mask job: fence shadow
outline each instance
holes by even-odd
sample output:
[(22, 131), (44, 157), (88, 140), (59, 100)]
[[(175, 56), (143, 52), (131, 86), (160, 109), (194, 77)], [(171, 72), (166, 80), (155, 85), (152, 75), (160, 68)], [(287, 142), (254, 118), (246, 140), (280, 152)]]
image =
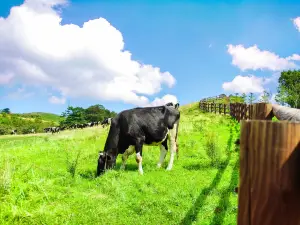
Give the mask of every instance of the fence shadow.
[(233, 169), (229, 186), (224, 190), (223, 190), (222, 194), (218, 203), (218, 205), (215, 209), (215, 213), (211, 225), (218, 225), (223, 224), (225, 215), (229, 205), (229, 199), (231, 190), (234, 194), (234, 189), (236, 186), (238, 182), (238, 178), (239, 174), (238, 172), (239, 160), (237, 160)]
[(192, 224), (193, 221), (196, 221), (198, 213), (203, 206), (203, 204), (207, 197), (209, 193), (210, 192), (217, 186), (220, 181), (227, 166), (228, 165), (231, 158), (231, 153), (229, 153), (225, 161), (225, 166), (221, 169), (219, 169), (215, 177), (209, 186), (209, 187), (203, 189), (197, 199), (193, 206), (190, 209), (180, 223), (181, 224), (183, 225)]
[(230, 135), (227, 142), (226, 151), (227, 155), (226, 159), (223, 164), (218, 171), (216, 175), (210, 185), (202, 190), (193, 206), (192, 206), (181, 221), (180, 223), (181, 225), (185, 225), (192, 224), (193, 221), (196, 221), (198, 213), (203, 206), (203, 204), (205, 201), (209, 193), (210, 192), (218, 185), (224, 173), (224, 172), (228, 165), (231, 158), (232, 152), (231, 150), (233, 138), (233, 133), (232, 124), (230, 127)]

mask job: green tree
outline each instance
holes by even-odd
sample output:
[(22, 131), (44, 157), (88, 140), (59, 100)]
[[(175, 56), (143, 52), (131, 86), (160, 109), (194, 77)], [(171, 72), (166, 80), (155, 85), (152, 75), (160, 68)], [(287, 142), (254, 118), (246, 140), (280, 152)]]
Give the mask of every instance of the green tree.
[(256, 99), (256, 98), (252, 92), (251, 92), (248, 97), (248, 102), (249, 104), (253, 104)]
[(91, 121), (102, 121), (106, 114), (105, 109), (103, 105), (98, 104), (96, 105), (91, 106), (86, 109), (85, 110), (85, 116), (86, 120), (90, 122)]
[(282, 71), (278, 81), (279, 84), (277, 89), (278, 93), (275, 98), (276, 102), (280, 103), (281, 104), (288, 104), (290, 107), (295, 108), (300, 108), (300, 70), (290, 70), (286, 71)]
[(2, 113), (10, 114), (11, 112), (9, 108), (5, 108), (1, 110), (1, 114)]
[(245, 103), (246, 103), (247, 99), (247, 96), (244, 92), (241, 97), (242, 98), (242, 102)]
[(86, 122), (85, 117), (85, 112), (84, 108), (80, 107), (75, 107), (69, 106), (65, 112), (63, 112), (61, 116), (65, 118), (65, 120), (63, 120), (59, 123), (62, 125), (69, 125), (67, 126), (74, 124), (81, 124)]
[(269, 92), (265, 90), (264, 90), (263, 94), (260, 98), (260, 102), (269, 103), (270, 96), (271, 96), (270, 92)]

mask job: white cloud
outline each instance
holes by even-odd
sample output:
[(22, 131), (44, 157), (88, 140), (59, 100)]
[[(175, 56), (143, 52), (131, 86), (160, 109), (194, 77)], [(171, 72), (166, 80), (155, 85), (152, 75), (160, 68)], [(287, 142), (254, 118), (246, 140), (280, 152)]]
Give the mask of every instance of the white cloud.
[(278, 71), (295, 68), (298, 66), (293, 62), (289, 61), (289, 59), (280, 57), (272, 52), (260, 50), (256, 45), (246, 48), (242, 45), (237, 45), (235, 46), (230, 44), (227, 45), (228, 49), (228, 53), (232, 56), (232, 64), (238, 67), (243, 71), (248, 70), (246, 69), (257, 70), (259, 69), (264, 70)]
[(300, 61), (300, 55), (296, 54), (293, 54), (293, 55), (286, 58), (287, 60)]
[(17, 90), (6, 95), (5, 97), (12, 100), (18, 100), (28, 98), (34, 95), (34, 93), (32, 92), (28, 92), (24, 89), (26, 88), (18, 88)]
[(66, 100), (66, 98), (62, 97), (61, 98), (54, 96), (52, 96), (48, 99), (50, 103), (55, 104), (65, 104)]
[(174, 104), (178, 103), (178, 101), (177, 97), (173, 95), (168, 94), (166, 95), (161, 98), (156, 98), (150, 103), (145, 106), (158, 106), (165, 105), (167, 103), (172, 102)]
[(254, 93), (261, 93), (265, 90), (264, 89), (263, 85), (269, 81), (263, 78), (257, 77), (252, 75), (248, 76), (244, 76), (238, 75), (230, 82), (224, 82), (222, 86), (222, 88), (226, 91), (237, 93), (245, 93), (247, 94), (251, 92)]
[(298, 31), (300, 32), (300, 17), (296, 17), (298, 18), (293, 19), (293, 22)]
[(0, 85), (7, 84), (12, 80), (13, 76), (13, 74), (11, 73), (2, 73), (4, 74), (0, 74)]
[(174, 86), (176, 82), (175, 78), (168, 72), (162, 72), (159, 68), (132, 60), (130, 52), (124, 49), (124, 41), (121, 32), (114, 27), (104, 18), (93, 19), (86, 22), (81, 26), (70, 24), (61, 25), (62, 19), (59, 12), (50, 7), (57, 8), (61, 4), (65, 4), (66, 0), (27, 0), (22, 5), (11, 8), (8, 18), (0, 18), (0, 74), (8, 71), (13, 76), (11, 80), (31, 85), (42, 85), (48, 87), (55, 87), (63, 97), (88, 97), (102, 100), (121, 101), (138, 105), (145, 105), (150, 103), (146, 95), (151, 96), (161, 91), (163, 84), (170, 88)]

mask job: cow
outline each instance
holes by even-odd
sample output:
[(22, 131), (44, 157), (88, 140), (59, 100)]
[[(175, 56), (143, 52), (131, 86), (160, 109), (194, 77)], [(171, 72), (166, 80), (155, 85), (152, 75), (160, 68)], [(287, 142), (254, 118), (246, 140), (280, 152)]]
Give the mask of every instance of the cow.
[(179, 107), (179, 103), (174, 104), (173, 102), (170, 102), (164, 105), (169, 106), (171, 106), (175, 108), (176, 109), (180, 108)]
[(51, 127), (46, 127), (48, 128), (44, 128), (44, 132), (47, 133), (51, 131)]
[(121, 112), (111, 120), (111, 124), (105, 145), (104, 150), (99, 152), (97, 171), (97, 177), (106, 171), (105, 170), (113, 168), (115, 165), (118, 154), (122, 154), (122, 164), (120, 169), (125, 169), (126, 161), (128, 156), (136, 152), (136, 161), (138, 164), (138, 170), (141, 175), (143, 174), (142, 163), (142, 151), (143, 145), (160, 146), (160, 158), (157, 167), (160, 168), (164, 160), (168, 150), (168, 139), (170, 144), (170, 159), (167, 170), (171, 170), (173, 165), (175, 151), (178, 154), (177, 138), (179, 121), (180, 119), (180, 114), (179, 110), (169, 106), (146, 107), (142, 108), (141, 107), (125, 110)]
[(17, 135), (17, 130), (15, 129), (11, 131), (12, 136), (13, 135)]
[(31, 129), (31, 133), (35, 133), (35, 129)]
[(60, 128), (58, 127), (52, 127), (50, 128), (53, 135), (55, 133), (60, 133)]
[(104, 127), (109, 125), (110, 123), (111, 125), (111, 118), (105, 118), (101, 123), (102, 127), (104, 128)]

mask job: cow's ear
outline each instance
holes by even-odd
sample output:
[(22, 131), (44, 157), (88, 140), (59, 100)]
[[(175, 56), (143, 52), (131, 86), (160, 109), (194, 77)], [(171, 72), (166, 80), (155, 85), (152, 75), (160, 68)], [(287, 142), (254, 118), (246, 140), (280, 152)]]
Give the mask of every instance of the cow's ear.
[(178, 109), (179, 107), (179, 103), (175, 104), (175, 109)]

